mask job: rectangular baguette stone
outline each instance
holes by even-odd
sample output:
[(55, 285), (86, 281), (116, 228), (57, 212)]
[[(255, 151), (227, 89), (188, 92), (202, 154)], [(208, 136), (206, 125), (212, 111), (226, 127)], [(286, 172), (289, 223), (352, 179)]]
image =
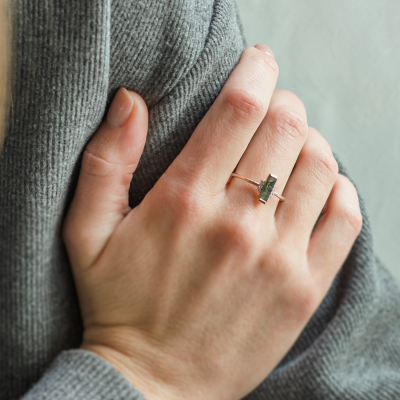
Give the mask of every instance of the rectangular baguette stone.
[(275, 186), (276, 180), (277, 182), (277, 177), (271, 174), (270, 174), (261, 190), (260, 194), (258, 198), (259, 201), (265, 204), (269, 198), (272, 194), (272, 192)]

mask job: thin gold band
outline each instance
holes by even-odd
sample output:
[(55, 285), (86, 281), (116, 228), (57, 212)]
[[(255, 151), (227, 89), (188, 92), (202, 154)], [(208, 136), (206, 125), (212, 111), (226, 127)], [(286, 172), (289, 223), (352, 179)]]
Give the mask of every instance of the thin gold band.
[(259, 185), (260, 187), (260, 183), (259, 183), (255, 181), (245, 177), (236, 173), (232, 173), (231, 175), (232, 177), (236, 177), (245, 181), (254, 185), (258, 187)]
[[(234, 177), (241, 179), (253, 185), (258, 187), (258, 189), (260, 189), (262, 185), (263, 182), (259, 183), (255, 181), (245, 177), (236, 173), (232, 173), (231, 176)], [(272, 193), (272, 195), (276, 196), (281, 202), (285, 202), (285, 198), (274, 190)]]

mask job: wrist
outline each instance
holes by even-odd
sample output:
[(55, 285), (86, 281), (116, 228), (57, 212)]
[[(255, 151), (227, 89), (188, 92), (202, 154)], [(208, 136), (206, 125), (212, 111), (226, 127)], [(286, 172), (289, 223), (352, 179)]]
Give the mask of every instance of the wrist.
[(109, 363), (127, 379), (144, 395), (147, 400), (181, 400), (189, 398), (193, 399), (197, 399), (192, 391), (194, 386), (190, 384), (190, 379), (184, 372), (184, 368), (180, 367), (181, 362), (165, 355), (161, 350), (157, 350), (154, 346), (150, 346), (143, 341), (133, 337), (133, 335), (113, 328), (102, 328), (100, 329), (92, 329), (85, 331), (84, 338), (81, 348), (94, 353)]
[(111, 348), (106, 347), (102, 345), (83, 343), (80, 348), (94, 353), (110, 364), (128, 380), (132, 383), (134, 387), (142, 393), (147, 400), (173, 399), (172, 397), (165, 394), (161, 396), (163, 391), (159, 384), (154, 379), (152, 382), (151, 377), (146, 377), (146, 373), (143, 373), (138, 365), (133, 365), (132, 361), (128, 359), (121, 353)]

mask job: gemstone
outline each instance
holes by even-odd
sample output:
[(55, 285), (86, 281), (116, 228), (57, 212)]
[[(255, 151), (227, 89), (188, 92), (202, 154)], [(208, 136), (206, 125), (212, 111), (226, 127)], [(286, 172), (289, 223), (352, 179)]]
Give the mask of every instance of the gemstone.
[(271, 197), (274, 191), (277, 178), (274, 174), (270, 174), (267, 179), (265, 183), (261, 189), (260, 194), (258, 198), (259, 201), (265, 204), (269, 198), (270, 197)]
[(257, 189), (259, 193), (260, 192), (261, 192), (262, 189), (265, 183), (265, 181), (261, 180), (261, 181)]

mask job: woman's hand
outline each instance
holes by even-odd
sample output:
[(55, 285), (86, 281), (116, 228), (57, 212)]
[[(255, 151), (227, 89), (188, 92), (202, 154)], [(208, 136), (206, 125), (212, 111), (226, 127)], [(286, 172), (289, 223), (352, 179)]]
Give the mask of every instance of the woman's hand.
[[(338, 175), (338, 169), (327, 141), (315, 130), (308, 127), (304, 106), (296, 96), (287, 91), (274, 91), (278, 75), (278, 65), (261, 44), (247, 49), (214, 104), (199, 125), (184, 149), (139, 206), (130, 211), (128, 204), (129, 185), (143, 149), (147, 131), (147, 110), (144, 102), (137, 94), (121, 89), (116, 96), (105, 121), (89, 144), (84, 154), (78, 187), (64, 225), (64, 236), (77, 286), (84, 324), (83, 348), (93, 351), (113, 364), (149, 399), (182, 399), (233, 400), (242, 398), (259, 384), (286, 354), (320, 303), (358, 235), (362, 223), (356, 191), (347, 179)], [(271, 173), (278, 175), (277, 190), (286, 196), (286, 203), (280, 204), (274, 196), (264, 205), (257, 201), (256, 188), (238, 179), (228, 179), (238, 163), (237, 173), (256, 180), (264, 179)], [(325, 204), (324, 215), (313, 228)]]

